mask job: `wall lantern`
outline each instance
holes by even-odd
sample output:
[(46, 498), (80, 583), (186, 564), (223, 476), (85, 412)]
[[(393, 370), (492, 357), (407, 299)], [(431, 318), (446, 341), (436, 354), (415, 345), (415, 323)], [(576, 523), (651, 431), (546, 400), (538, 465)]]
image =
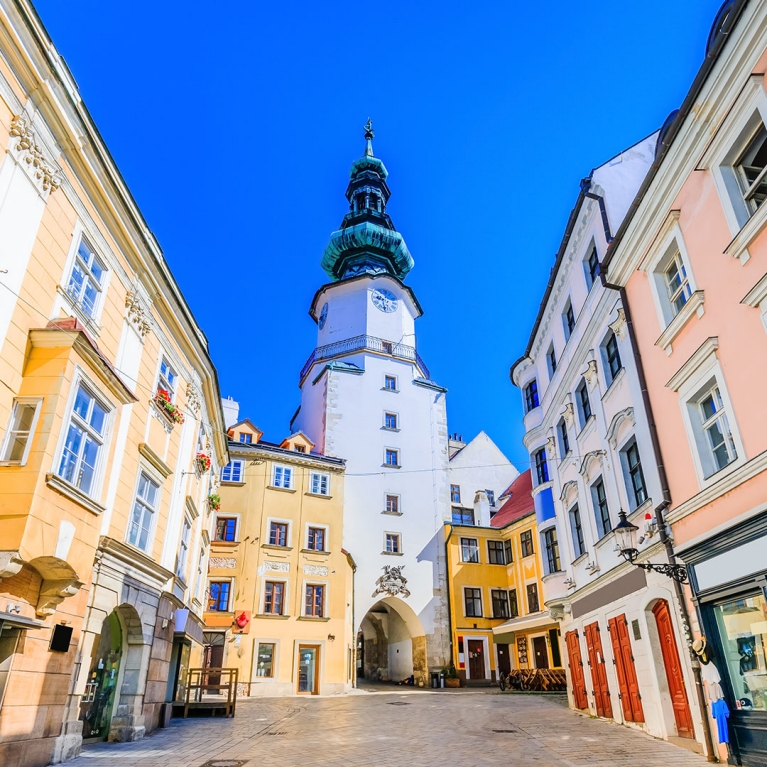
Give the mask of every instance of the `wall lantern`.
[(639, 528), (628, 521), (626, 513), (621, 509), (619, 516), (619, 522), (614, 529), (617, 548), (626, 561), (638, 567), (648, 571), (654, 571), (668, 576), (680, 583), (686, 582), (688, 577), (686, 568), (682, 565), (674, 564), (655, 564), (636, 561), (639, 554), (637, 547), (636, 536)]

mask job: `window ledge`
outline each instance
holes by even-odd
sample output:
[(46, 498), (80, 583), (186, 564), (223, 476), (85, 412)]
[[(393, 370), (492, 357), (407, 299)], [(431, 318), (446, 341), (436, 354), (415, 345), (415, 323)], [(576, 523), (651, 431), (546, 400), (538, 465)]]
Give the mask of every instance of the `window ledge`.
[(385, 463), (381, 465), (384, 468), (397, 469), (401, 469), (402, 465), (397, 464), (397, 465), (388, 464)]
[(330, 555), (330, 551), (321, 550), (317, 550), (304, 548), (299, 551), (304, 554), (325, 556), (326, 557)]
[(401, 391), (398, 389), (392, 389), (385, 387), (381, 387), (381, 391), (385, 391), (391, 393), (398, 393)]
[(274, 614), (264, 613), (262, 614), (258, 614), (255, 616), (256, 618), (275, 619), (287, 619), (292, 617), (288, 615)]
[[(96, 318), (89, 315), (83, 310), (80, 304), (75, 301), (66, 289), (59, 283), (56, 287), (57, 292), (62, 296), (71, 311), (87, 329), (94, 338), (98, 337), (103, 326), (99, 324)], [(101, 297), (101, 301), (105, 297), (102, 290)], [(53, 320), (58, 319), (54, 317)]]
[(46, 484), (54, 490), (95, 514), (100, 515), (106, 511), (106, 507), (102, 505), (62, 478), (55, 474), (51, 473), (46, 473)]
[(244, 481), (234, 481), (220, 480), (220, 484), (222, 485), (231, 486), (237, 486), (237, 487), (246, 485)]
[(580, 440), (584, 439), (587, 434), (594, 426), (596, 422), (596, 416), (592, 413), (587, 420), (575, 438), (580, 441)]
[(326, 622), (330, 620), (330, 617), (303, 616), (297, 616), (297, 620), (303, 621), (322, 622)]
[(285, 492), (291, 493), (295, 493), (296, 491), (295, 489), (291, 488), (278, 487), (273, 485), (269, 485), (268, 484), (267, 489)]
[(672, 343), (695, 312), (699, 318), (705, 313), (704, 302), (704, 290), (696, 290), (690, 297), (686, 303), (671, 321), (655, 342), (655, 345), (664, 349), (669, 356), (672, 352)]
[(585, 552), (578, 556), (571, 564), (572, 566), (576, 566), (580, 564), (585, 560), (587, 559), (588, 555), (588, 551), (585, 551)]
[(399, 428), (395, 428), (383, 426), (380, 429), (389, 432), (399, 432), (402, 430)]
[(644, 502), (637, 507), (631, 510), (628, 515), (629, 518), (636, 516), (638, 517), (640, 513), (643, 513), (653, 509), (653, 502), (651, 497), (648, 497)]
[(595, 550), (600, 549), (606, 547), (609, 543), (613, 541), (615, 537), (614, 531), (612, 530), (601, 538), (594, 544)]
[(548, 581), (552, 580), (563, 575), (565, 571), (561, 570), (562, 569), (553, 572), (547, 573), (541, 577), (541, 580), (544, 584)]
[(307, 496), (328, 500), (332, 499), (333, 497), (332, 495), (319, 493), (310, 492), (306, 492), (305, 495)]
[(0, 467), (21, 467), (25, 465), (25, 463), (21, 461), (14, 461), (9, 460), (5, 461), (0, 461)]
[(382, 514), (394, 516), (402, 516), (404, 512), (394, 511), (390, 511), (384, 510), (380, 513)]
[(261, 548), (280, 551), (290, 551), (294, 548), (290, 546), (283, 546), (272, 544), (263, 543), (265, 544), (261, 544)]
[(460, 560), (460, 563), (463, 564), (482, 564), (478, 561), (464, 560)]
[(626, 375), (625, 371), (625, 367), (621, 367), (614, 377), (605, 391), (600, 398), (603, 402), (610, 397), (617, 387), (619, 383)]
[(724, 250), (724, 254), (729, 255), (740, 260), (743, 266), (750, 258), (748, 248), (767, 223), (767, 206), (761, 205), (743, 226)]
[(405, 554), (402, 552), (393, 552), (381, 551), (382, 555), (391, 556), (402, 556)]
[(212, 540), (210, 545), (212, 546), (226, 548), (234, 548), (239, 545), (242, 541), (228, 541), (216, 540)]

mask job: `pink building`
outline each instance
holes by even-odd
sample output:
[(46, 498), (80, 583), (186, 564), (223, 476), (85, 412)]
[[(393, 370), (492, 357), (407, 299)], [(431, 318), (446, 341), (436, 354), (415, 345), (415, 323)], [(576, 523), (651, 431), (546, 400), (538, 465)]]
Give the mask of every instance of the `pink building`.
[[(721, 676), (721, 692), (729, 709), (729, 755), (722, 744), (719, 753), (733, 764), (767, 765), (767, 405), (767, 121), (767, 3), (750, 0), (728, 0), (720, 11), (709, 38), (706, 59), (680, 111), (669, 119), (658, 140), (656, 159), (630, 211), (614, 238), (602, 265), (606, 284), (620, 288), (644, 372), (651, 426), (663, 465), (665, 517), (671, 528), (676, 555), (687, 566), (693, 635), (706, 638), (712, 662)], [(709, 701), (716, 700), (719, 690), (707, 683)], [(710, 678), (710, 664), (704, 664), (704, 678)]]

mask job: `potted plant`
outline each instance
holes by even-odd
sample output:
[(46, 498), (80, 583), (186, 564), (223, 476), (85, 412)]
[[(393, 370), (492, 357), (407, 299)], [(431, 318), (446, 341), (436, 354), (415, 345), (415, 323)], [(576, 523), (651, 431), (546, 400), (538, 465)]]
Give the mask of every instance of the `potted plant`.
[(451, 662), (449, 666), (445, 668), (444, 672), (445, 676), (445, 685), (449, 688), (459, 688), (461, 683), (460, 679), (453, 663)]
[(202, 452), (198, 452), (196, 455), (196, 460), (200, 473), (206, 473), (210, 468), (211, 464), (211, 460), (210, 456)]
[(185, 419), (179, 408), (171, 402), (170, 394), (166, 389), (158, 388), (155, 396), (154, 401), (161, 410), (172, 422), (176, 423), (183, 424)]
[(213, 511), (219, 511), (221, 502), (219, 494), (215, 493), (210, 493), (207, 498), (209, 509)]

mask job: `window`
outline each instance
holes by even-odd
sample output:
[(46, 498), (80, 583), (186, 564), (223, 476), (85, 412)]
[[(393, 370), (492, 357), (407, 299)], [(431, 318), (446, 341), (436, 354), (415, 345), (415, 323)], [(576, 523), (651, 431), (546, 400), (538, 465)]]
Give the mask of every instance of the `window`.
[(275, 643), (259, 643), (258, 648), (257, 658), (256, 677), (263, 678), (269, 678), (273, 677), (274, 660), (275, 652)]
[(511, 589), (508, 591), (509, 605), (509, 618), (515, 618), (519, 616), (519, 609), (518, 602), (517, 593), (516, 589)]
[(153, 525), (154, 515), (156, 511), (157, 498), (159, 487), (146, 473), (141, 471), (127, 535), (127, 542), (144, 551), (148, 551), (149, 539)]
[(564, 459), (566, 455), (570, 452), (569, 438), (568, 434), (567, 425), (564, 419), (561, 419), (557, 426), (557, 431), (559, 439), (560, 459)]
[(632, 510), (643, 504), (647, 499), (647, 492), (637, 445), (636, 440), (632, 440), (621, 452), (623, 458), (624, 466), (628, 476), (629, 484), (629, 496), (632, 506)]
[(385, 451), (385, 463), (387, 466), (398, 467), (399, 465), (399, 451), (395, 449), (388, 449), (388, 447)]
[(307, 548), (314, 551), (325, 551), (325, 534), (326, 532), (324, 528), (310, 527), (308, 531), (308, 541)]
[(397, 391), (397, 378), (393, 376), (386, 375), (384, 378), (384, 389), (391, 391)]
[(220, 477), (222, 482), (243, 482), (243, 475), (244, 461), (240, 460), (233, 460), (221, 469)]
[(572, 303), (569, 299), (562, 316), (565, 337), (568, 341), (575, 327), (576, 322)]
[(169, 396), (169, 400), (173, 402), (175, 398), (175, 391), (177, 380), (177, 374), (170, 365), (166, 358), (163, 357), (161, 362), (157, 388), (167, 391)]
[(293, 448), (294, 451), (300, 453), (306, 453), (306, 446), (302, 445), (297, 445), (296, 443)]
[(280, 522), (270, 522), (269, 533), (269, 545), (283, 547), (287, 546), (288, 534), (288, 524)]
[(395, 430), (398, 428), (398, 419), (396, 414), (387, 412), (384, 415), (384, 426), (386, 429)]
[(465, 606), (466, 617), (482, 617), (482, 610), (481, 589), (477, 588), (464, 588)]
[(758, 129), (735, 164), (743, 198), (750, 213), (754, 213), (767, 197), (767, 131), (761, 121)]
[(239, 442), (245, 444), (252, 444), (252, 435), (247, 433), (241, 432), (239, 435)]
[(385, 497), (385, 509), (387, 513), (394, 514), (399, 514), (399, 496), (395, 495), (387, 494)]
[(492, 609), (494, 618), (502, 618), (506, 619), (510, 617), (509, 612), (508, 595), (505, 590), (498, 590), (492, 589), (491, 593)]
[(737, 459), (737, 455), (719, 387), (715, 385), (697, 400), (698, 414), (698, 420), (702, 433), (705, 437), (704, 446), (705, 454), (701, 456), (704, 467), (704, 474), (707, 478)]
[(511, 539), (504, 540), (504, 559), (506, 564), (509, 564), (513, 562), (512, 547)]
[(305, 615), (309, 617), (324, 617), (325, 585), (307, 585), (305, 597)]
[(539, 406), (539, 401), (537, 381), (533, 380), (527, 384), (524, 389), (525, 409), (527, 413)]
[(557, 536), (555, 528), (549, 528), (544, 533), (544, 541), (547, 560), (547, 573), (554, 573), (561, 570)]
[(494, 491), (492, 490), (487, 489), (485, 490), (490, 506), (495, 506), (495, 498)]
[(489, 540), (487, 543), (488, 551), (488, 563), (502, 565), (506, 564), (504, 554), (503, 541), (493, 541)]
[(534, 453), (534, 461), (536, 469), (537, 483), (539, 485), (549, 481), (549, 476), (545, 448), (542, 448)]
[(600, 273), (600, 268), (599, 259), (596, 247), (593, 243), (584, 261), (584, 266), (586, 277), (587, 287), (590, 290)]
[(382, 351), (386, 354), (393, 354), (393, 343), (388, 341), (382, 341), (381, 343), (382, 347)]
[(461, 538), (461, 561), (471, 563), (479, 563), (479, 555), (478, 542), (476, 538)]
[(452, 513), (452, 524), (457, 525), (466, 525), (475, 526), (475, 520), (473, 511), (474, 510), (454, 507)]
[(461, 502), (460, 486), (452, 484), (450, 486), (451, 498), (451, 502), (460, 504)]
[(208, 611), (212, 611), (229, 612), (229, 603), (231, 583), (228, 581), (212, 581), (209, 585)]
[(285, 584), (282, 582), (267, 581), (265, 584), (264, 599), (264, 614), (280, 615), (283, 614)]
[(621, 369), (622, 365), (620, 357), (617, 339), (614, 332), (610, 332), (603, 346), (603, 353), (606, 365), (605, 374), (608, 387)]
[(397, 554), (401, 553), (400, 535), (395, 533), (385, 533), (385, 553), (390, 554)]
[(591, 487), (592, 501), (595, 513), (598, 530), (600, 538), (608, 534), (612, 529), (610, 516), (603, 479), (600, 477)]
[(205, 549), (201, 549), (198, 558), (198, 565), (196, 575), (196, 580), (194, 592), (194, 599), (199, 600), (202, 586), (204, 579)]
[(178, 556), (177, 561), (176, 573), (177, 577), (184, 579), (187, 564), (192, 525), (188, 517), (185, 516), (183, 522)]
[(287, 466), (275, 465), (273, 471), (273, 480), (272, 484), (274, 487), (286, 489), (292, 489), (292, 468)]
[(523, 558), (534, 554), (532, 531), (529, 530), (521, 532), (520, 536), (520, 541)]
[(26, 462), (31, 444), (31, 438), (36, 425), (36, 417), (40, 401), (32, 402), (16, 401), (13, 410), (3, 446), (0, 460), (15, 463), (22, 465)]
[(103, 446), (107, 420), (107, 410), (103, 407), (83, 384), (79, 384), (66, 431), (66, 437), (57, 474), (89, 496), (96, 490), (95, 481), (99, 458)]
[(556, 371), (557, 366), (557, 362), (555, 350), (553, 344), (552, 344), (547, 352), (546, 357), (547, 366), (549, 377), (551, 379)]
[(67, 288), (67, 292), (77, 306), (90, 318), (95, 317), (100, 297), (103, 290), (105, 270), (104, 265), (84, 237), (79, 244), (71, 274)]
[(571, 528), (575, 557), (578, 558), (586, 552), (584, 539), (580, 512), (577, 504), (572, 507), (568, 513)]
[(670, 262), (663, 272), (663, 279), (672, 313), (674, 316), (684, 307), (691, 295), (691, 288), (686, 269), (682, 260), (681, 253), (677, 250)]
[(592, 414), (587, 385), (586, 381), (582, 380), (581, 384), (576, 391), (576, 401), (582, 429), (585, 426)]
[(530, 613), (538, 612), (540, 609), (537, 584), (533, 583), (527, 585), (527, 593), (528, 609)]
[(316, 495), (329, 496), (329, 475), (324, 473), (312, 472), (310, 479), (311, 493)]

